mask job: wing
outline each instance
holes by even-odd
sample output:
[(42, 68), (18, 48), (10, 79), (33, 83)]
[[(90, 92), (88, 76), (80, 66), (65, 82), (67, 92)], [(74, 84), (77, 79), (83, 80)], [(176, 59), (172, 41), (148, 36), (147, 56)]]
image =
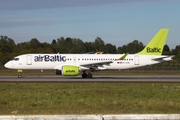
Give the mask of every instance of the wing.
[(109, 64), (114, 62), (112, 61), (107, 61), (93, 62), (92, 61), (90, 62), (79, 64), (76, 63), (72, 64), (62, 64), (54, 66), (53, 69), (60, 70), (61, 70), (62, 66), (66, 65), (71, 66), (77, 66), (81, 68), (82, 69), (89, 69), (94, 68), (92, 69), (97, 69), (98, 67), (102, 69), (107, 69), (102, 67), (104, 66), (102, 65), (111, 65)]
[(86, 70), (89, 69), (92, 73), (92, 71), (101, 70), (105, 70), (106, 69), (103, 65), (109, 66), (111, 62), (112, 63), (114, 62), (112, 61), (101, 61), (99, 62), (95, 62), (85, 63), (79, 64), (79, 67), (82, 69)]
[(114, 62), (113, 61), (99, 61), (101, 62), (97, 62), (83, 63), (78, 65), (83, 66), (96, 66), (94, 65), (98, 66), (109, 65), (109, 64)]

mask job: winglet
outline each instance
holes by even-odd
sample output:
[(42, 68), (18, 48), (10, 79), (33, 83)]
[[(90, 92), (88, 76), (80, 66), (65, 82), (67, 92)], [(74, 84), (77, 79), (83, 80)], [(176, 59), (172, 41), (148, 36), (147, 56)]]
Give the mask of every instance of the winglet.
[(117, 60), (124, 60), (125, 58), (129, 53), (127, 53), (120, 58)]
[(135, 54), (153, 55), (161, 55), (163, 51), (164, 46), (166, 39), (169, 29), (161, 29), (156, 35), (149, 43), (141, 52)]

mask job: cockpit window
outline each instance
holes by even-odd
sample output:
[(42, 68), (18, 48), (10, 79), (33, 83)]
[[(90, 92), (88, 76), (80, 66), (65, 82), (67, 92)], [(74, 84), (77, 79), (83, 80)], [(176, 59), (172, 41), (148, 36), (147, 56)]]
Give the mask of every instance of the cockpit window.
[(19, 61), (19, 58), (14, 58), (10, 61)]
[(19, 58), (15, 58), (15, 61), (19, 61)]

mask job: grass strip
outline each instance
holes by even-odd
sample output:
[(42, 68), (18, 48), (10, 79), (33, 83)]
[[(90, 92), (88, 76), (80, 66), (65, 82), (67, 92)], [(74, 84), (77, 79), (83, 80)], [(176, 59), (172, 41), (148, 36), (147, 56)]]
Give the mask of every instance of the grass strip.
[(53, 114), (148, 114), (170, 114), (174, 113), (179, 114), (180, 112), (180, 83), (0, 83), (0, 115), (11, 115), (40, 114), (46, 114), (44, 115)]

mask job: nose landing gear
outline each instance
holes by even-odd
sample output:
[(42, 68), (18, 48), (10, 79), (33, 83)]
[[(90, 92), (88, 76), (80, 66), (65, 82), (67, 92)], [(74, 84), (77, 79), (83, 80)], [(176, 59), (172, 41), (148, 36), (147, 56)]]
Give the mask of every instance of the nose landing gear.
[(22, 78), (22, 74), (21, 76), (22, 70), (17, 70), (18, 74), (19, 72), (18, 78)]

